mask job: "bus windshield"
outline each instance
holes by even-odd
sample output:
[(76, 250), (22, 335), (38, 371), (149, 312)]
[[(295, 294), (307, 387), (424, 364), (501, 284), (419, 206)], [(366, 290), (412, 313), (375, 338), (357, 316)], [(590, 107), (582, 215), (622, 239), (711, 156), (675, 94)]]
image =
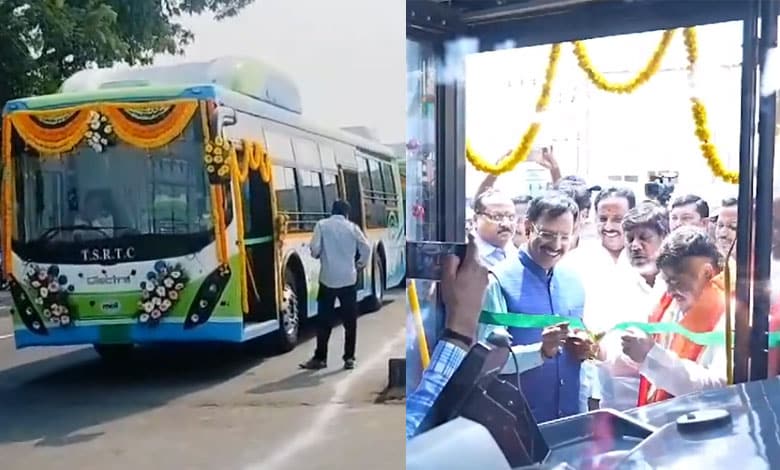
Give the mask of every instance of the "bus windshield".
[(18, 226), (15, 244), (29, 258), (36, 258), (36, 251), (43, 250), (52, 255), (57, 250), (75, 251), (130, 240), (137, 242), (171, 242), (179, 246), (181, 241), (195, 237), (209, 243), (213, 227), (207, 178), (202, 163), (202, 139), (200, 127), (194, 119), (180, 138), (162, 148), (153, 150), (138, 149), (119, 141), (101, 152), (84, 145), (61, 157), (40, 156), (32, 149), (19, 150), (23, 145), (15, 145)]

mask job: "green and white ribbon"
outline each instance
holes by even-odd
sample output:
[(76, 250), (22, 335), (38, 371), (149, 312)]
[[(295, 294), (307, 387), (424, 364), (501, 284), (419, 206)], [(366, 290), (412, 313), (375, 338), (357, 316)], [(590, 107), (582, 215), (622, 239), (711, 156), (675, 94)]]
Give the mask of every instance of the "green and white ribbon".
[[(537, 315), (517, 313), (501, 313), (482, 311), (480, 318), (480, 323), (514, 328), (528, 328), (532, 329), (549, 327), (561, 323), (568, 323), (571, 328), (586, 329), (582, 321), (577, 318), (554, 315)], [(694, 343), (705, 347), (725, 345), (725, 333), (720, 331), (704, 332), (693, 332), (674, 322), (649, 323), (645, 322), (623, 322), (614, 326), (611, 330), (626, 330), (630, 328), (637, 329), (649, 335), (660, 334), (679, 334)], [(780, 346), (780, 332), (770, 332), (769, 337), (769, 348)]]

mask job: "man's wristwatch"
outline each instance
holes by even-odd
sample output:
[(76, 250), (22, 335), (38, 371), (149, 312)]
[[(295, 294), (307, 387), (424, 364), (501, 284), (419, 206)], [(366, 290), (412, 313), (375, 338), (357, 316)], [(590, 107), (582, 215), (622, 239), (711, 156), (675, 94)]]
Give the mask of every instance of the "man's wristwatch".
[(447, 328), (443, 331), (442, 338), (444, 340), (451, 340), (462, 343), (467, 347), (470, 347), (474, 342), (474, 338), (459, 333), (451, 329)]

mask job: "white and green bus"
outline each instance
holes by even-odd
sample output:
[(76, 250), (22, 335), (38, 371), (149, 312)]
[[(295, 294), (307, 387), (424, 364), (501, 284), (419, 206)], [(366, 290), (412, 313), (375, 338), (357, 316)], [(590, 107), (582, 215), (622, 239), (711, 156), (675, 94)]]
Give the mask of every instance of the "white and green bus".
[(390, 148), (349, 132), (318, 126), (304, 119), (297, 86), (285, 75), (258, 61), (227, 58), (208, 62), (124, 70), (81, 71), (66, 81), (58, 94), (13, 100), (5, 105), (3, 119), (2, 249), (14, 305), (13, 322), (17, 347), (53, 345), (93, 344), (101, 355), (117, 354), (143, 343), (220, 341), (239, 342), (274, 333), (284, 351), (295, 347), (302, 323), (317, 314), (318, 261), (311, 258), (308, 247), (315, 221), (327, 216), (334, 199), (345, 198), (353, 208), (352, 220), (364, 229), (373, 246), (371, 264), (360, 274), (358, 297), (368, 311), (381, 307), (385, 289), (401, 283), (405, 269), (403, 206), (399, 171)]

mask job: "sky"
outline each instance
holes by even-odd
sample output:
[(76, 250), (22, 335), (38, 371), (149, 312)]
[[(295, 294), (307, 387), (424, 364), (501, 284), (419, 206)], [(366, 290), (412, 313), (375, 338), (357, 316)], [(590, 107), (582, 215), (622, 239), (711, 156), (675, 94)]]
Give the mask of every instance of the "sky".
[(215, 22), (210, 15), (183, 18), (182, 22), (194, 32), (196, 38), (183, 57), (160, 56), (155, 62), (161, 64), (185, 61), (206, 60), (222, 56), (243, 56), (263, 60), (284, 71), (296, 81), (302, 96), (304, 115), (322, 125), (332, 127), (363, 126), (370, 128), (381, 141), (387, 144), (405, 142), (405, 5), (403, 1), (387, 0), (256, 0), (237, 17)]

